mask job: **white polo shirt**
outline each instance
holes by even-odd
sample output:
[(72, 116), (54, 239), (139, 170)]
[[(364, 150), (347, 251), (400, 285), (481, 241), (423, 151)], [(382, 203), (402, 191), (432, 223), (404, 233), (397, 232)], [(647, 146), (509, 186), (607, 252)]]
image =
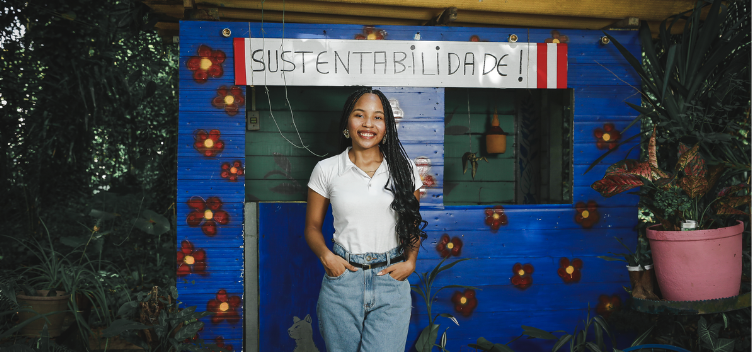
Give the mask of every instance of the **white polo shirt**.
[[(385, 158), (371, 178), (349, 159), (348, 152), (352, 147), (348, 147), (343, 153), (318, 162), (313, 171), (307, 187), (331, 201), (335, 232), (333, 236), (334, 240), (352, 254), (371, 253), (384, 253), (398, 246), (398, 242), (395, 230), (397, 215), (390, 207), (394, 197), (392, 193), (384, 188), (389, 178), (389, 168)], [(415, 190), (419, 189), (422, 185), (417, 168), (412, 161), (408, 161), (412, 164)]]

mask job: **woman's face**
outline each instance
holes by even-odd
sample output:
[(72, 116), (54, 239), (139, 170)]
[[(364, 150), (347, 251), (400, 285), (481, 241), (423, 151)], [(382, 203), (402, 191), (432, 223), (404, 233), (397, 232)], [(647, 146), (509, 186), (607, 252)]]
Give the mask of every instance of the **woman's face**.
[(347, 125), (352, 143), (354, 149), (367, 149), (378, 146), (385, 134), (386, 128), (384, 109), (382, 104), (378, 96), (371, 93), (367, 93), (360, 97), (349, 116)]

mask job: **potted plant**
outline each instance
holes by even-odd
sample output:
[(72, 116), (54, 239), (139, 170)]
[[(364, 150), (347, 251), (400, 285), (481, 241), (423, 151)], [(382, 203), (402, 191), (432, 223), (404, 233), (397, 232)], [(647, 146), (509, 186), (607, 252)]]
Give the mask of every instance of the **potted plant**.
[(610, 256), (599, 256), (597, 257), (609, 261), (622, 261), (627, 263), (626, 267), (629, 273), (632, 297), (641, 299), (658, 300), (658, 296), (654, 292), (654, 275), (652, 258), (650, 252), (648, 241), (644, 236), (639, 236), (635, 252), (631, 252), (629, 248), (618, 238), (614, 237), (627, 251), (626, 253), (615, 253), (609, 252)]
[[(643, 23), (639, 34), (645, 54), (642, 62), (634, 57), (615, 38), (608, 36), (643, 80), (643, 107), (627, 103), (641, 114), (633, 122), (641, 121), (653, 133), (647, 141), (647, 161), (625, 160), (609, 167), (604, 178), (591, 185), (606, 198), (640, 186), (640, 210), (648, 213), (656, 225), (647, 229), (658, 282), (664, 297), (671, 300), (698, 300), (734, 296), (739, 292), (743, 253), (742, 238), (745, 226), (740, 220), (748, 218), (749, 195), (750, 149), (749, 99), (750, 89), (749, 29), (745, 22), (748, 17), (744, 3), (735, 1), (723, 4), (719, 0), (709, 3), (699, 2), (695, 9), (669, 18), (660, 25), (659, 41), (654, 43), (649, 27)], [(670, 36), (672, 26), (680, 20), (686, 21), (683, 33), (679, 38)], [(696, 231), (680, 231), (683, 221), (696, 220)], [(624, 140), (620, 145), (644, 134), (640, 133)], [(600, 162), (612, 149), (594, 162), (591, 167)]]
[(26, 309), (18, 313), (21, 322), (43, 315), (45, 319), (37, 319), (20, 330), (19, 334), (38, 337), (44, 325), (48, 326), (49, 337), (59, 336), (62, 332), (63, 323), (66, 313), (71, 313), (84, 340), (88, 340), (88, 316), (80, 314), (91, 310), (83, 309), (82, 304), (92, 307), (101, 322), (108, 323), (112, 321), (109, 304), (113, 303), (109, 297), (117, 286), (111, 284), (121, 281), (116, 275), (107, 272), (108, 265), (105, 261), (89, 259), (85, 251), (74, 250), (65, 255), (57, 251), (54, 247), (50, 234), (46, 230), (48, 245), (44, 247), (34, 239), (25, 241), (10, 237), (35, 256), (40, 263), (19, 269), (19, 273), (29, 279), (19, 284), (21, 291), (16, 294), (19, 304)]

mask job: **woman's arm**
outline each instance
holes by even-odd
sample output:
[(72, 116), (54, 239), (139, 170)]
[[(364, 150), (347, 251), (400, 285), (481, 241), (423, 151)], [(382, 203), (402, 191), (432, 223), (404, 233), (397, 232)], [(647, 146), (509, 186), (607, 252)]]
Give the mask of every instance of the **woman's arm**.
[(346, 268), (355, 272), (357, 269), (342, 258), (330, 251), (325, 242), (321, 229), (329, 204), (329, 200), (316, 192), (309, 188), (308, 191), (308, 199), (304, 232), (305, 238), (309, 246), (314, 253), (320, 260), (327, 274), (331, 277), (336, 277), (342, 274)]
[[(395, 279), (402, 281), (404, 280), (415, 271), (416, 263), (421, 241), (419, 237), (415, 246), (410, 249), (406, 254), (406, 258), (405, 262), (395, 264), (388, 267), (379, 272), (377, 275), (389, 274)], [(420, 190), (415, 190), (414, 195), (420, 203)]]

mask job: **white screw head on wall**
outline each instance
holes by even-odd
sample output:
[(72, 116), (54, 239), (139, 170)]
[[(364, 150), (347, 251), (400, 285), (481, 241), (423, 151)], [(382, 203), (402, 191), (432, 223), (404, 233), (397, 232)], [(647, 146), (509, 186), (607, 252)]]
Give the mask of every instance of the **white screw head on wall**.
[(608, 44), (610, 43), (610, 39), (606, 36), (602, 36), (600, 40), (601, 44)]
[(518, 36), (515, 34), (511, 34), (509, 37), (509, 42), (510, 42), (514, 43), (518, 41)]
[(222, 33), (222, 36), (226, 38), (231, 36), (231, 30), (228, 28), (224, 28), (221, 33)]

